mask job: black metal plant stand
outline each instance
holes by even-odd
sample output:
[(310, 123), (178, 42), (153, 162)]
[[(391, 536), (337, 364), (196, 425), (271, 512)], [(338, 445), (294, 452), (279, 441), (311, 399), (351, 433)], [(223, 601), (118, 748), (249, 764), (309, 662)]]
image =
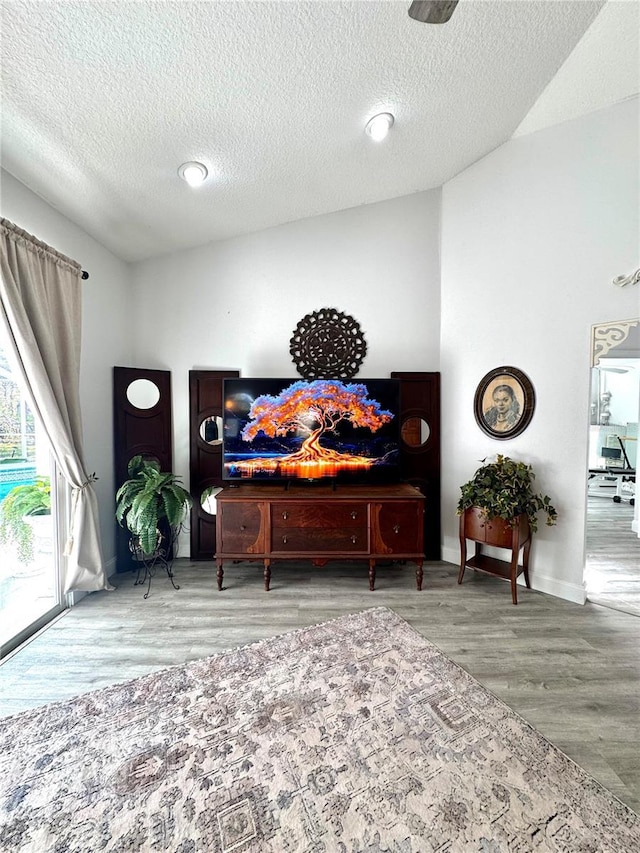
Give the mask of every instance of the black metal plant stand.
[(143, 596), (146, 600), (150, 594), (151, 582), (159, 569), (165, 571), (174, 589), (179, 590), (180, 586), (175, 583), (173, 569), (174, 549), (173, 545), (176, 538), (173, 531), (168, 536), (160, 535), (158, 547), (152, 554), (143, 552), (137, 537), (132, 538), (128, 544), (133, 557), (137, 564), (137, 574), (134, 585), (142, 585), (147, 584), (147, 589)]

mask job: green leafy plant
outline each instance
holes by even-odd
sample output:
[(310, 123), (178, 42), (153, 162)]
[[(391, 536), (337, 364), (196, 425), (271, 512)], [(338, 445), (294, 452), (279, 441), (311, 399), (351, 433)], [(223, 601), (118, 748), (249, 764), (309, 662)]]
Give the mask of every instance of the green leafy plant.
[(535, 532), (538, 528), (538, 512), (546, 513), (546, 524), (551, 527), (556, 523), (557, 513), (549, 496), (534, 492), (533, 483), (535, 476), (531, 465), (498, 454), (496, 460), (482, 465), (475, 473), (472, 479), (462, 486), (457, 511), (460, 515), (467, 509), (474, 506), (480, 508), (484, 516), (488, 518), (498, 517), (514, 525), (518, 516), (524, 514), (528, 516), (530, 528)]
[(24, 519), (33, 516), (49, 515), (51, 511), (51, 486), (49, 477), (38, 477), (34, 483), (17, 486), (10, 490), (0, 504), (0, 542), (4, 544), (14, 542), (17, 546), (18, 555), (21, 561), (27, 563), (32, 562), (34, 555), (34, 537), (32, 528)]
[(131, 458), (128, 467), (129, 477), (116, 492), (116, 519), (120, 525), (126, 528), (137, 543), (144, 554), (153, 554), (159, 546), (161, 538), (170, 534), (172, 539), (180, 528), (192, 504), (192, 498), (180, 483), (180, 478), (170, 472), (162, 472), (158, 463), (154, 460), (146, 460), (140, 455)]

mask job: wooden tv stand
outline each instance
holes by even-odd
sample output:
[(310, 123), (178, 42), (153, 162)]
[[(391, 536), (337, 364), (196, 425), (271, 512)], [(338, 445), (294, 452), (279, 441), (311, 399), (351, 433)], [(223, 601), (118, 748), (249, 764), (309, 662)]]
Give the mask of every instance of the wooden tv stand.
[(216, 554), (218, 590), (222, 589), (224, 560), (259, 560), (263, 561), (265, 590), (269, 590), (272, 561), (311, 559), (313, 565), (320, 567), (332, 559), (369, 560), (369, 589), (374, 591), (376, 560), (409, 560), (417, 564), (416, 576), (417, 590), (422, 588), (424, 552), (423, 535), (424, 495), (411, 485), (397, 484), (375, 486), (295, 484), (290, 486), (265, 484), (241, 484), (236, 487), (226, 487), (217, 495), (216, 534), (218, 549)]

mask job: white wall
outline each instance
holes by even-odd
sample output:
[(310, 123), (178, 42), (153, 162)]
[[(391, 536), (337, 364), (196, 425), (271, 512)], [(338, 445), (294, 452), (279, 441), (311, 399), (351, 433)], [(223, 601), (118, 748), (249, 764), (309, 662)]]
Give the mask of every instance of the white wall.
[[(640, 315), (639, 287), (613, 287), (612, 278), (638, 269), (640, 196), (638, 162), (638, 98), (509, 142), (444, 185), (442, 216), (442, 275), (443, 507), (444, 560), (459, 561), (456, 508), (460, 484), (469, 479), (483, 458), (503, 453), (534, 464), (538, 489), (550, 495), (560, 515), (557, 527), (542, 526), (532, 549), (532, 586), (575, 601), (584, 601), (583, 577), (589, 390), (589, 337), (591, 324)], [(533, 382), (537, 399), (535, 416), (526, 431), (512, 440), (495, 441), (478, 429), (473, 414), (474, 392), (488, 370), (509, 364), (523, 370)]]
[(99, 504), (103, 554), (109, 574), (115, 570), (113, 427), (112, 402), (112, 368), (114, 364), (128, 364), (131, 357), (131, 314), (128, 306), (130, 290), (130, 267), (6, 172), (2, 171), (1, 215), (54, 248), (79, 262), (91, 277), (83, 283), (83, 327), (81, 361), (80, 391), (83, 414), (84, 452), (87, 472), (96, 472), (99, 479), (95, 486)]
[[(365, 378), (387, 377), (394, 370), (439, 371), (440, 286), (439, 231), (440, 190), (436, 190), (299, 221), (238, 238), (134, 265), (134, 311), (153, 318), (152, 324), (138, 328), (135, 344), (135, 366), (172, 370), (174, 430), (174, 469), (188, 483), (188, 370), (238, 368), (244, 376), (296, 377), (297, 373), (289, 352), (289, 343), (298, 322), (309, 313), (329, 306), (354, 317), (362, 327), (368, 352), (359, 374)], [(189, 553), (185, 537), (180, 553)]]

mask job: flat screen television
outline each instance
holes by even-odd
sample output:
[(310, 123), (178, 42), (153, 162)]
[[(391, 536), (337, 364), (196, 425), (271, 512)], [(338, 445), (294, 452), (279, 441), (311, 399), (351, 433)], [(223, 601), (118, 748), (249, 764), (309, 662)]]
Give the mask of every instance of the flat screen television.
[(223, 384), (223, 479), (233, 481), (282, 481), (387, 482), (400, 479), (399, 379), (367, 379), (347, 381), (324, 379), (311, 380), (260, 378), (228, 378)]

